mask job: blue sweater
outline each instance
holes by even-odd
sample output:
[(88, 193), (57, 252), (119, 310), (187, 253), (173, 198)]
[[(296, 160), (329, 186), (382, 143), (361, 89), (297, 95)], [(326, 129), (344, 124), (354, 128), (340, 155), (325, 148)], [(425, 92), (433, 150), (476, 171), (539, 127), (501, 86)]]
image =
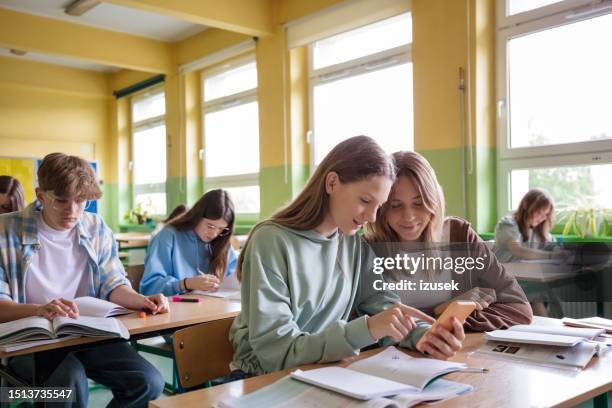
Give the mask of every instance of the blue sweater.
[[(209, 274), (209, 265), (212, 253), (210, 244), (200, 239), (193, 230), (177, 231), (173, 226), (166, 226), (152, 239), (149, 245), (145, 259), (145, 270), (140, 285), (140, 293), (147, 295), (162, 293), (168, 296), (182, 293), (180, 286), (180, 280), (198, 275), (198, 270)], [(237, 260), (235, 252), (230, 246), (228, 253), (228, 263), (225, 273), (225, 277), (234, 273)]]

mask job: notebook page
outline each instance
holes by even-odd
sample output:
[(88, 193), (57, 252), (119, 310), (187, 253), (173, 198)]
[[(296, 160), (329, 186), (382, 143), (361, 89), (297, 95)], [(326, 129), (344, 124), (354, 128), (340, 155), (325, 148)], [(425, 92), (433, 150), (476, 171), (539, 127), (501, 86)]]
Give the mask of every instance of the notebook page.
[(560, 335), (577, 337), (581, 337), (587, 339), (592, 339), (605, 331), (602, 329), (578, 328), (563, 326), (530, 325), (515, 325), (507, 330), (535, 333), (539, 333)]
[(83, 316), (102, 317), (109, 317), (131, 313), (132, 311), (114, 303), (94, 297), (87, 296), (74, 299), (74, 300), (79, 310), (79, 314)]
[(358, 361), (347, 366), (348, 369), (364, 373), (409, 385), (419, 389), (423, 389), (429, 381), (441, 375), (456, 371), (466, 367), (466, 364), (445, 361), (427, 358), (414, 358), (400, 351), (394, 347), (388, 347), (387, 349), (371, 357)]

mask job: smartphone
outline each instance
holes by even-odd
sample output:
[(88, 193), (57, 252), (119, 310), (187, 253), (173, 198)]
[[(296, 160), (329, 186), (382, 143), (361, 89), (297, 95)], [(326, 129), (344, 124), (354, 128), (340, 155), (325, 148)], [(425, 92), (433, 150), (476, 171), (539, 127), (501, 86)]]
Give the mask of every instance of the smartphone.
[(452, 317), (456, 317), (460, 322), (463, 325), (468, 316), (474, 311), (476, 307), (476, 303), (472, 301), (455, 301), (451, 303), (437, 319), (433, 326), (434, 328), (439, 325), (452, 332), (453, 328), (452, 323)]

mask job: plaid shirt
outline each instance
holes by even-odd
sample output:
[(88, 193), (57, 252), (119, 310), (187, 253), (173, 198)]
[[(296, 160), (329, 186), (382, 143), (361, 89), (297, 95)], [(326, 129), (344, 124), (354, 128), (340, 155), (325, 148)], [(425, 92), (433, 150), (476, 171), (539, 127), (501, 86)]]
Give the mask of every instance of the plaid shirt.
[[(36, 213), (41, 210), (34, 204), (30, 204), (25, 210), (6, 214), (0, 215), (0, 300), (12, 300), (19, 303), (25, 303), (25, 289), (26, 275), (33, 256), (40, 247), (38, 236)], [(117, 287), (124, 284), (130, 286), (123, 267), (118, 257), (116, 244), (112, 232), (106, 225), (101, 218), (94, 214), (84, 213), (76, 224), (79, 234), (79, 245), (85, 250), (88, 260), (88, 272), (91, 277), (88, 291), (90, 296), (107, 299), (111, 291)]]

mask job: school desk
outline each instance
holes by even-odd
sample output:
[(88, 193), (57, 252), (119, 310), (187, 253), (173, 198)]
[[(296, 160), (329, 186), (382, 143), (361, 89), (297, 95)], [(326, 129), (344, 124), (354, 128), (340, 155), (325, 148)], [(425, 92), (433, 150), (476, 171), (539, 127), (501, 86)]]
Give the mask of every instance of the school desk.
[[(556, 314), (563, 316), (560, 301), (587, 302), (596, 302), (596, 315), (603, 317), (604, 313), (605, 286), (602, 280), (606, 271), (611, 271), (612, 265), (608, 263), (591, 267), (577, 268), (573, 265), (547, 263), (527, 262), (503, 263), (506, 270), (516, 278), (526, 294), (535, 293), (546, 293), (549, 300), (556, 309)], [(575, 289), (572, 296), (566, 299), (559, 299), (552, 289), (563, 287)], [(592, 294), (575, 288), (580, 283), (584, 283), (587, 287), (592, 286), (596, 293)]]
[(123, 233), (115, 233), (114, 235), (115, 239), (118, 243), (119, 249), (146, 249), (151, 239), (151, 233), (135, 232), (125, 232)]
[[(452, 360), (466, 363), (472, 367), (485, 367), (489, 369), (488, 373), (481, 374), (465, 373), (453, 373), (444, 377), (451, 380), (472, 384), (475, 388), (473, 392), (436, 404), (435, 407), (465, 407), (469, 406), (490, 407), (570, 407), (596, 397), (596, 407), (602, 407), (606, 397), (605, 393), (612, 390), (612, 352), (601, 358), (593, 358), (585, 370), (576, 372), (480, 357), (470, 354), (484, 342), (482, 333), (472, 333), (467, 335), (464, 348)], [(160, 399), (150, 402), (149, 408), (175, 408), (210, 407), (221, 400), (230, 396), (237, 397), (254, 391), (277, 380), (286, 375), (294, 369), (288, 369), (282, 371)], [(363, 352), (360, 356), (343, 359), (338, 365), (344, 366), (358, 359), (368, 357), (382, 350), (376, 349)], [(332, 364), (320, 365), (312, 364), (300, 368), (305, 370)], [(418, 356), (413, 352), (406, 352), (411, 355)]]
[[(200, 298), (200, 303), (170, 302), (170, 309), (168, 313), (153, 315), (148, 314), (142, 318), (136, 312), (118, 317), (128, 329), (131, 339), (135, 340), (170, 333), (178, 329), (201, 323), (236, 317), (240, 311), (240, 301), (205, 296), (185, 295), (187, 297)], [(21, 355), (36, 353), (49, 350), (66, 347), (72, 348), (87, 344), (104, 341), (118, 341), (105, 338), (83, 337), (7, 353), (0, 351), (0, 359)], [(12, 373), (3, 363), (0, 367), (0, 377), (9, 377)]]

